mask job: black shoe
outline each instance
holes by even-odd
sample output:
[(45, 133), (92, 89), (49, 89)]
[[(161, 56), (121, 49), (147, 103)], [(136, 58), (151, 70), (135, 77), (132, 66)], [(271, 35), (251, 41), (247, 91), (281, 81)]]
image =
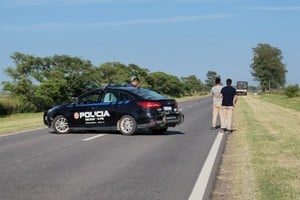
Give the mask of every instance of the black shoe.
[(216, 130), (216, 127), (211, 127), (211, 130)]
[(221, 128), (221, 132), (223, 133), (227, 133), (227, 129), (225, 128)]

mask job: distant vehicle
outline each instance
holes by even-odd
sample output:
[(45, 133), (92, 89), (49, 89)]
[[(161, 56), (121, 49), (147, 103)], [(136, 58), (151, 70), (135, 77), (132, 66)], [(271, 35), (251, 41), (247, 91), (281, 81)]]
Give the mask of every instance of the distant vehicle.
[(245, 96), (247, 95), (248, 87), (248, 82), (246, 81), (237, 81), (236, 87), (237, 95), (245, 95)]
[(139, 129), (143, 129), (147, 128), (156, 133), (162, 133), (167, 131), (168, 127), (174, 127), (183, 122), (184, 116), (179, 110), (175, 99), (168, 98), (148, 89), (129, 87), (106, 87), (88, 92), (80, 96), (73, 101), (64, 105), (56, 106), (44, 112), (44, 122), (48, 127), (52, 127), (56, 133), (60, 134), (67, 133), (73, 130), (95, 130), (104, 131), (115, 130), (119, 131), (124, 135), (132, 135)]

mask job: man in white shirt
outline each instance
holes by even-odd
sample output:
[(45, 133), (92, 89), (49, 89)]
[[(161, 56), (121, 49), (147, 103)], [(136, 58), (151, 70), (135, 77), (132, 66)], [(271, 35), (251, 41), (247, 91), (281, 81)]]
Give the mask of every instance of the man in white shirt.
[(218, 76), (215, 80), (215, 87), (214, 85), (211, 89), (211, 94), (213, 98), (213, 111), (212, 124), (212, 128), (210, 129), (214, 130), (218, 127), (216, 125), (217, 121), (217, 119), (218, 115), (220, 119), (221, 116), (221, 112), (222, 102), (221, 90), (223, 86), (221, 84), (221, 80)]

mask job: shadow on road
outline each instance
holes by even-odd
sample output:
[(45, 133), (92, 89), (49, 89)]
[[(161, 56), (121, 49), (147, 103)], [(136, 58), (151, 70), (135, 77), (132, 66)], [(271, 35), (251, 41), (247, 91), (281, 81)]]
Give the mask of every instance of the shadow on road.
[[(154, 133), (147, 129), (144, 130), (138, 130), (135, 134), (131, 135), (132, 137), (137, 136), (157, 136), (159, 135), (164, 136), (179, 135), (183, 135), (187, 133), (179, 131), (174, 130), (170, 130), (163, 133)], [(53, 131), (49, 131), (49, 133), (56, 135), (68, 135), (77, 134), (75, 135), (82, 134), (101, 134), (114, 135), (118, 135), (122, 136), (120, 132), (116, 131), (94, 131), (88, 130), (90, 131), (73, 131), (69, 133), (65, 134), (57, 134)]]

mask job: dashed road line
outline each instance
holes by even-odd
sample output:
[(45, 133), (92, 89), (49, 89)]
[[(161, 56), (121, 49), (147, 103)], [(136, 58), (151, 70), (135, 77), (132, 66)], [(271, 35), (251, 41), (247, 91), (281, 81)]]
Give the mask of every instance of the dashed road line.
[(3, 134), (0, 134), (0, 138), (3, 137), (15, 135), (23, 133), (30, 133), (30, 132), (39, 130), (48, 129), (44, 127), (41, 127), (37, 128), (31, 129), (15, 132)]
[(80, 141), (89, 141), (95, 139), (99, 137), (105, 136), (107, 134), (99, 134), (88, 138), (86, 138)]

